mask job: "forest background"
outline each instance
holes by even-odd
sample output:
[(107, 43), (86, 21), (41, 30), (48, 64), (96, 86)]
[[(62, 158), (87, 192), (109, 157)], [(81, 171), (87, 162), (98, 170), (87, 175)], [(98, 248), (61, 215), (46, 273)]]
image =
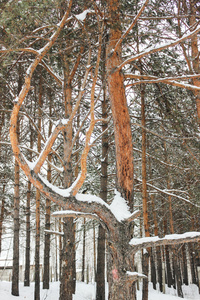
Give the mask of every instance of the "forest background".
[[(61, 293), (72, 295), (75, 288), (73, 282), (75, 267), (75, 223), (73, 217), (80, 217), (80, 214), (57, 214), (58, 219), (50, 218), (51, 213), (60, 209), (62, 199), (55, 198), (54, 203), (42, 195), (39, 188), (35, 189), (28, 174), (28, 179), (19, 169), (19, 154), (14, 147), (14, 160), (9, 135), (10, 121), (13, 105), (21, 107), (15, 132), (27, 165), (43, 178), (43, 184), (50, 188), (54, 186), (68, 188), (77, 180), (70, 191), (99, 196), (110, 205), (115, 195), (114, 212), (118, 206), (119, 195), (116, 188), (126, 200), (131, 213), (135, 211), (134, 232), (136, 237), (164, 236), (168, 234), (181, 234), (187, 231), (200, 231), (199, 204), (200, 191), (199, 172), (200, 81), (199, 76), (199, 25), (200, 9), (199, 2), (194, 0), (160, 1), (79, 1), (52, 1), (46, 0), (39, 3), (32, 1), (2, 1), (1, 6), (0, 34), (1, 33), (0, 136), (0, 181), (1, 187), (0, 244), (6, 232), (13, 232), (13, 294), (18, 294), (19, 244), (19, 235), (26, 238), (25, 257), (25, 284), (30, 284), (30, 240), (35, 239), (36, 290), (35, 297), (39, 300), (40, 268), (40, 245), (44, 242), (44, 287), (48, 289), (51, 240), (56, 240), (58, 252), (56, 262), (56, 274), (70, 274), (61, 270), (62, 261), (70, 261), (65, 267), (72, 272), (69, 279), (62, 276)], [(177, 287), (180, 296), (182, 283), (188, 284), (188, 272), (193, 283), (198, 284), (199, 243), (188, 243), (173, 247), (167, 246), (148, 249), (151, 271), (151, 280), (155, 286), (157, 281), (162, 292), (164, 282)], [(98, 254), (94, 252), (94, 278), (100, 282), (99, 274), (105, 274), (97, 268), (105, 268), (99, 253), (105, 253), (105, 231), (97, 221), (88, 221), (85, 217), (91, 217), (91, 211), (84, 210), (84, 218), (78, 221), (84, 238), (86, 227), (93, 227), (95, 249), (101, 249)], [(82, 270), (82, 281), (85, 276), (86, 265), (83, 252)], [(27, 84), (29, 94), (22, 99)], [(49, 231), (60, 231), (59, 238)], [(54, 187), (53, 191), (59, 195), (60, 191)], [(124, 122), (121, 128), (119, 115)], [(13, 217), (15, 225), (9, 226)], [(167, 274), (163, 276), (163, 264)], [(142, 212), (139, 218), (137, 210)], [(97, 248), (97, 234), (99, 239)]]

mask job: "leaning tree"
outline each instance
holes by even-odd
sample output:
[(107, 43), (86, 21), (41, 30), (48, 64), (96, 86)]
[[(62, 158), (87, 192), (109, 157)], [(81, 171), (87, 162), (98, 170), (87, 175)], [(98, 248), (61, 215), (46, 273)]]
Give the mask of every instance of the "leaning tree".
[[(134, 282), (140, 277), (144, 276), (134, 272), (134, 254), (139, 250), (150, 247), (195, 241), (200, 240), (200, 233), (196, 232), (179, 235), (172, 235), (161, 238), (156, 237), (139, 239), (133, 238), (133, 221), (139, 216), (140, 212), (134, 210), (134, 174), (132, 138), (130, 120), (124, 84), (124, 78), (133, 78), (144, 79), (154, 82), (162, 82), (199, 91), (199, 87), (181, 84), (170, 78), (157, 78), (150, 76), (127, 74), (123, 74), (122, 70), (126, 70), (126, 66), (146, 56), (177, 45), (197, 34), (200, 30), (198, 27), (174, 41), (164, 44), (160, 44), (156, 47), (148, 49), (126, 59), (122, 59), (122, 43), (129, 33), (133, 29), (148, 3), (148, 0), (145, 1), (126, 31), (122, 32), (121, 19), (122, 10), (120, 6), (122, 1), (116, 0), (102, 1), (104, 9), (100, 9), (96, 2), (92, 2), (93, 10), (86, 10), (78, 16), (71, 15), (72, 0), (70, 0), (67, 9), (52, 35), (48, 38), (48, 42), (40, 49), (24, 48), (19, 51), (28, 52), (35, 57), (26, 72), (24, 85), (14, 102), (14, 106), (11, 118), (10, 131), (10, 138), (14, 154), (21, 168), (34, 186), (49, 199), (61, 207), (62, 211), (53, 214), (58, 217), (85, 217), (97, 219), (106, 230), (110, 254), (109, 259), (109, 299), (136, 299)], [(17, 125), (20, 109), (31, 87), (31, 79), (35, 70), (39, 64), (45, 66), (46, 70), (58, 81), (60, 80), (53, 70), (47, 66), (43, 59), (54, 44), (64, 28), (75, 17), (79, 24), (84, 27), (82, 23), (87, 16), (95, 17), (98, 30), (98, 40), (95, 45), (88, 43), (87, 56), (87, 62), (85, 66), (84, 74), (82, 74), (79, 92), (68, 119), (61, 119), (57, 121), (38, 158), (33, 162), (29, 162), (22, 151), (18, 140)], [(106, 53), (106, 76), (114, 126), (117, 177), (116, 194), (110, 206), (98, 196), (79, 193), (87, 174), (87, 157), (92, 145), (91, 138), (96, 123), (103, 120), (97, 119), (95, 115), (95, 101), (97, 96), (96, 89), (98, 90), (98, 79), (103, 40), (106, 36), (107, 42)], [(88, 79), (89, 81), (90, 103), (90, 121), (85, 138), (85, 144), (81, 156), (81, 172), (75, 181), (70, 187), (63, 189), (55, 186), (42, 176), (42, 168), (45, 164), (56, 140), (73, 122), (84, 94), (88, 91)], [(85, 36), (89, 41), (90, 37), (86, 30)]]

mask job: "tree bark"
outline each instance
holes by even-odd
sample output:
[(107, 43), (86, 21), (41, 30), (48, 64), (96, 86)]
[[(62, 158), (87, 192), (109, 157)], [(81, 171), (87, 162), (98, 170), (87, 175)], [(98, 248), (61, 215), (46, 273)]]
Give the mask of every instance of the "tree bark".
[[(0, 252), (1, 254), (2, 246), (2, 240), (3, 224), (4, 218), (5, 202), (5, 192), (6, 184), (5, 182), (3, 183), (2, 196), (1, 210), (0, 219)], [(6, 176), (4, 176), (4, 180), (6, 179)]]
[(32, 182), (28, 181), (27, 193), (26, 210), (26, 242), (25, 259), (25, 265), (24, 282), (24, 286), (30, 286), (30, 208), (31, 190), (31, 183)]
[(121, 194), (128, 202), (131, 211), (133, 208), (133, 196), (134, 191), (133, 180), (134, 173), (133, 162), (133, 157), (132, 136), (130, 122), (130, 118), (128, 110), (125, 92), (124, 80), (122, 72), (117, 70), (117, 68), (122, 61), (121, 54), (121, 47), (120, 45), (114, 53), (113, 52), (117, 42), (120, 38), (122, 34), (120, 16), (120, 0), (109, 0), (108, 3), (110, 26), (109, 39), (107, 49), (107, 78), (109, 93), (109, 97), (110, 101), (114, 125), (115, 143), (116, 153), (117, 175), (117, 179), (118, 189)]
[[(142, 133), (142, 191), (143, 211), (143, 218), (145, 233), (145, 237), (150, 237), (149, 225), (148, 208), (148, 201), (147, 186), (147, 182), (146, 161), (146, 132), (145, 128), (146, 124), (145, 109), (145, 89), (144, 85), (141, 85), (141, 113)], [(151, 255), (151, 248), (147, 249), (148, 253), (143, 254), (143, 272), (147, 277), (147, 278), (143, 279), (143, 283), (142, 298), (143, 300), (147, 300), (148, 299), (148, 276), (149, 266), (148, 267), (149, 259), (149, 255)]]
[[(106, 239), (105, 230), (100, 223), (99, 225), (98, 239), (97, 254), (97, 263), (96, 284), (97, 282), (96, 289), (96, 300), (105, 300), (105, 237)], [(108, 134), (104, 133), (102, 137), (101, 146), (102, 144), (101, 164), (101, 168), (100, 189), (101, 187), (100, 193), (100, 197), (107, 203), (107, 182), (108, 176), (107, 172), (108, 164), (108, 148), (109, 150), (108, 141)], [(108, 116), (108, 110), (107, 91), (105, 78), (106, 74), (105, 62), (106, 58), (106, 43), (105, 38), (103, 42), (102, 53), (102, 59), (103, 63), (102, 68), (102, 75), (103, 95), (103, 99), (101, 105), (102, 113), (102, 117), (105, 121), (102, 124), (102, 132), (108, 129), (108, 124), (106, 120)]]
[[(45, 233), (44, 257), (44, 263), (43, 282), (43, 289), (49, 289), (50, 271), (50, 235)], [(45, 216), (45, 228), (46, 230), (50, 230), (50, 220), (51, 206), (51, 202), (47, 197), (46, 199), (46, 204), (45, 211), (46, 209)], [(49, 88), (49, 103), (50, 101), (49, 108), (49, 112), (50, 118), (52, 115), (52, 106), (51, 91)], [(51, 181), (51, 166), (52, 165), (48, 164), (47, 175), (47, 179), (50, 183)], [(49, 123), (49, 129), (48, 136), (50, 136), (52, 131), (52, 124), (50, 120)], [(51, 162), (51, 154), (49, 154), (48, 157), (48, 161)]]
[[(31, 214), (30, 210), (31, 192), (31, 183), (32, 182), (28, 181), (27, 193), (26, 208), (26, 241), (25, 260), (25, 265), (24, 282), (24, 286), (30, 286), (30, 236), (31, 232), (30, 227), (30, 214)], [(33, 146), (33, 135), (32, 128), (30, 125), (30, 146), (31, 150)], [(32, 161), (32, 152), (30, 152), (29, 157), (29, 161)]]
[(86, 227), (85, 229), (86, 225), (85, 218), (83, 220), (83, 243), (82, 258), (82, 268), (81, 281), (84, 282), (85, 282), (85, 248), (86, 248), (85, 244), (86, 232)]
[[(2, 246), (2, 240), (3, 224), (4, 217), (5, 203), (5, 189), (6, 185), (5, 181), (6, 179), (6, 175), (5, 174), (3, 180), (4, 180), (3, 184), (2, 195), (1, 210), (0, 219), (0, 252), (1, 254)], [(5, 117), (4, 110), (1, 114), (0, 125), (0, 142), (2, 138), (2, 130), (4, 123)], [(0, 145), (0, 157), (1, 155), (1, 143)]]
[[(196, 74), (199, 74), (200, 70), (199, 55), (199, 50), (198, 45), (199, 43), (197, 34), (191, 37), (191, 60), (193, 69)], [(196, 17), (197, 11), (197, 7), (195, 1), (191, 0), (189, 1), (190, 5), (190, 23), (191, 29), (195, 27), (196, 27), (197, 22)], [(197, 120), (200, 127), (200, 91), (196, 90), (194, 93), (196, 100), (197, 116)], [(193, 79), (193, 84), (198, 87), (200, 87), (200, 81), (199, 77)]]
[(143, 281), (142, 296), (142, 300), (148, 300), (148, 275), (149, 269), (148, 271), (149, 267), (149, 256), (148, 252), (145, 252), (143, 255), (143, 261), (142, 266), (143, 274), (147, 275), (147, 278), (144, 278)]
[[(12, 281), (12, 295), (17, 296), (19, 296), (19, 231), (20, 227), (19, 218), (19, 213), (20, 193), (19, 195), (20, 172), (19, 165), (16, 159), (15, 160), (15, 174), (14, 195), (14, 229), (13, 250), (13, 260)], [(22, 87), (22, 74), (21, 65), (19, 65), (19, 70), (18, 89), (18, 93), (19, 93)], [(19, 118), (17, 122), (16, 132), (18, 140), (19, 140), (20, 124)]]
[[(34, 299), (36, 300), (40, 300), (40, 191), (38, 188), (36, 191), (36, 227), (35, 246), (35, 280)], [(39, 83), (39, 88), (38, 107), (38, 128), (39, 132), (41, 132), (42, 124), (42, 96), (43, 92), (42, 81), (42, 74), (40, 74)], [(41, 136), (38, 132), (37, 149), (39, 154), (41, 151)]]
[[(64, 235), (63, 239), (62, 262), (62, 272), (60, 288), (60, 300), (72, 300), (73, 293), (75, 295), (76, 274), (75, 263), (75, 224), (73, 218), (63, 218), (63, 229)], [(72, 123), (68, 124), (63, 131), (64, 141), (64, 188), (69, 187), (72, 183), (72, 168), (71, 155), (72, 133)], [(65, 55), (62, 57), (63, 65), (64, 82), (63, 89), (63, 96), (65, 108), (65, 118), (68, 119), (72, 112), (72, 79), (69, 72), (69, 64)]]

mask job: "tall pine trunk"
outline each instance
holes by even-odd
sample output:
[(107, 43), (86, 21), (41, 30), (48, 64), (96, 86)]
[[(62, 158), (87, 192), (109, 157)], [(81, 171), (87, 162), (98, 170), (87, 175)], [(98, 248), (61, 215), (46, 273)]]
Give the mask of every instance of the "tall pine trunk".
[[(31, 193), (31, 183), (32, 182), (28, 181), (27, 191), (26, 210), (26, 242), (25, 259), (25, 263), (24, 282), (24, 286), (30, 286), (30, 239), (31, 235), (30, 222), (30, 216), (31, 212), (30, 211)], [(33, 146), (33, 134), (31, 126), (30, 127), (30, 146), (31, 150)], [(29, 157), (29, 161), (32, 161), (32, 152), (30, 152)]]
[[(19, 188), (20, 178), (19, 169), (19, 165), (16, 159), (15, 160), (15, 167), (14, 174), (15, 172), (14, 195), (14, 228), (13, 249), (13, 260), (12, 281), (12, 295), (17, 296), (19, 296), (19, 231), (20, 227), (19, 218), (19, 205), (20, 199)], [(19, 65), (19, 69), (18, 90), (18, 95), (22, 87), (22, 74), (21, 65)], [(19, 140), (20, 123), (18, 119), (18, 121), (16, 131), (17, 132), (18, 140)]]
[(3, 224), (4, 218), (5, 202), (5, 192), (6, 184), (5, 182), (6, 176), (4, 176), (4, 179), (2, 191), (2, 199), (1, 206), (0, 221), (0, 254), (2, 250), (2, 240)]
[[(142, 133), (142, 191), (143, 211), (143, 218), (145, 233), (145, 237), (150, 237), (149, 225), (148, 208), (148, 201), (147, 186), (147, 182), (146, 161), (146, 132), (145, 125), (146, 127), (145, 106), (145, 90), (144, 85), (141, 85), (141, 113)], [(143, 287), (142, 300), (148, 300), (148, 281), (149, 261), (149, 256), (151, 253), (151, 249), (147, 249), (147, 253), (143, 253), (143, 273), (148, 277), (143, 279)]]
[[(123, 76), (122, 72), (117, 69), (122, 61), (121, 52), (121, 44), (115, 49), (117, 41), (121, 38), (122, 32), (120, 16), (120, 0), (110, 0), (107, 2), (109, 13), (110, 27), (108, 43), (107, 44), (107, 62), (106, 66), (107, 70), (107, 78), (109, 94), (114, 125), (116, 159), (117, 173), (117, 189), (128, 204), (131, 212), (133, 209), (134, 184), (133, 179), (134, 173), (133, 162), (133, 157), (132, 136), (130, 122), (130, 118), (127, 105)], [(123, 250), (128, 246), (127, 241), (133, 236), (129, 226), (126, 224), (121, 224), (119, 230), (119, 234), (116, 241), (114, 238), (108, 244), (110, 250), (109, 261), (109, 300), (116, 300), (120, 299), (133, 300), (136, 296), (135, 284), (132, 279), (129, 280), (123, 270), (128, 270), (133, 271), (133, 258), (128, 257)]]
[[(96, 300), (105, 300), (105, 229), (99, 224), (98, 240), (97, 253), (97, 263), (96, 284), (97, 282), (96, 289)], [(108, 134), (107, 132), (103, 134), (101, 143), (102, 145), (101, 164), (100, 193), (100, 197), (107, 203), (107, 181), (108, 177), (107, 173), (108, 161)], [(108, 110), (107, 92), (105, 79), (106, 73), (105, 67), (106, 49), (106, 44), (104, 39), (102, 50), (102, 59), (103, 63), (102, 70), (102, 76), (103, 94), (103, 98), (101, 106), (102, 108), (102, 117), (105, 121), (102, 124), (102, 132), (108, 129), (108, 123), (106, 122)]]
[[(49, 289), (50, 271), (50, 236), (49, 234), (45, 234), (44, 249), (44, 263), (43, 282), (43, 289)], [(51, 201), (47, 198), (46, 197), (45, 212), (45, 230), (50, 230), (50, 221), (51, 205)], [(52, 105), (51, 94), (51, 90), (49, 89), (49, 108), (49, 115), (51, 118), (52, 114)], [(51, 181), (51, 166), (52, 165), (48, 164), (47, 175), (47, 179), (50, 183)], [(52, 131), (52, 124), (50, 119), (49, 123), (48, 136), (50, 136)], [(51, 154), (49, 154), (48, 157), (48, 161), (51, 162)]]
[[(60, 300), (72, 300), (73, 294), (75, 294), (76, 280), (75, 255), (75, 224), (73, 218), (63, 218), (63, 230), (64, 234), (63, 239), (62, 262), (62, 269), (60, 291)], [(64, 188), (69, 187), (72, 183), (72, 168), (71, 155), (72, 133), (72, 124), (67, 125), (63, 132), (64, 138)], [(68, 119), (71, 114), (72, 110), (72, 83), (70, 79), (69, 65), (67, 61), (67, 57), (63, 54), (63, 69), (64, 77), (63, 94), (65, 109), (65, 118)]]
[[(36, 193), (36, 226), (35, 245), (35, 280), (34, 299), (36, 300), (40, 300), (40, 192), (37, 188)], [(38, 128), (39, 132), (41, 132), (42, 116), (42, 95), (43, 91), (42, 86), (42, 74), (40, 75), (39, 84), (39, 90), (38, 109)], [(38, 134), (37, 149), (39, 154), (41, 151), (41, 137), (39, 133)]]
[[(2, 194), (1, 198), (2, 198), (1, 202), (1, 206), (0, 221), (0, 252), (1, 254), (2, 246), (2, 240), (3, 224), (4, 217), (5, 203), (5, 194), (6, 180), (6, 176), (4, 173), (3, 181), (3, 185)], [(5, 111), (1, 112), (0, 117), (0, 142), (2, 139), (2, 130), (4, 123), (5, 113), (3, 112)], [(1, 155), (1, 143), (0, 145), (0, 157)]]

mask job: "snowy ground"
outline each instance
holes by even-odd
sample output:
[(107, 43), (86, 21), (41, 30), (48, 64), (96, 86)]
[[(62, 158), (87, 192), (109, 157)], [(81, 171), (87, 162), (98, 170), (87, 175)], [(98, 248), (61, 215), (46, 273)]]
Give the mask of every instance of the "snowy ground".
[[(24, 287), (22, 282), (20, 285), (20, 296), (18, 297), (12, 296), (10, 292), (11, 290), (11, 282), (0, 281), (0, 299), (5, 300), (15, 300), (13, 299), (22, 300), (26, 299), (30, 300), (34, 299), (34, 284), (31, 284), (31, 287)], [(76, 294), (72, 300), (95, 300), (95, 284), (87, 284), (79, 282), (78, 281)], [(172, 289), (166, 289), (167, 294), (163, 294), (159, 292), (152, 289), (150, 284), (149, 300), (181, 300), (175, 295), (175, 291)], [(41, 300), (59, 300), (59, 283), (55, 282), (50, 284), (50, 290), (41, 290)], [(199, 295), (197, 286), (193, 285), (188, 286), (183, 286), (184, 295), (184, 299), (189, 300), (200, 300), (200, 295)], [(141, 291), (138, 291), (138, 300), (141, 300)]]

